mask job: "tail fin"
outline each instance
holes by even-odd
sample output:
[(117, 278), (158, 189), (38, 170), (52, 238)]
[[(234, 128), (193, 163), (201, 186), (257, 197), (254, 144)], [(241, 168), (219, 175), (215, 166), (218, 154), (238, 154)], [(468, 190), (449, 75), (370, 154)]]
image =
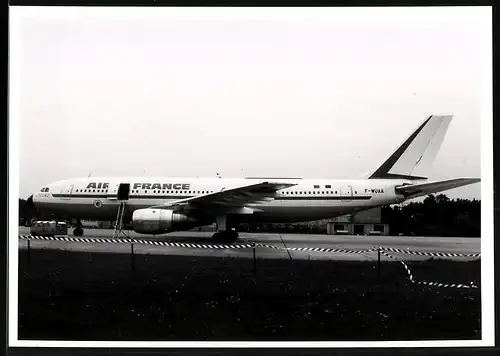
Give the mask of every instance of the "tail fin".
[(395, 178), (417, 180), (427, 179), (427, 170), (434, 161), (437, 154), (442, 143), (446, 132), (453, 116), (449, 115), (438, 116), (432, 115), (423, 122), (401, 145), (382, 165), (369, 176), (369, 179), (384, 178)]

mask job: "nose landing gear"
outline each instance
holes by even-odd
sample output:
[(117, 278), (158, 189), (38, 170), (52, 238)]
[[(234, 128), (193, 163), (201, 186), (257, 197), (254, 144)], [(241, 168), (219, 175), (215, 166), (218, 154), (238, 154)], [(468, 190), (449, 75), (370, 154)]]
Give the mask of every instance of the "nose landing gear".
[(76, 227), (73, 231), (73, 235), (77, 237), (82, 236), (83, 236), (83, 231), (84, 233), (82, 222), (81, 224), (81, 220), (78, 219), (77, 222)]

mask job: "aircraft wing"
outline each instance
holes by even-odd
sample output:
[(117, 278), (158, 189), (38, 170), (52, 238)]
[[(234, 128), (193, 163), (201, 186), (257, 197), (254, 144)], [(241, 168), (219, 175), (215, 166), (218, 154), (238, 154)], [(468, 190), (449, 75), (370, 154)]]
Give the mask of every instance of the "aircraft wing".
[[(232, 188), (224, 189), (216, 192), (178, 200), (153, 207), (153, 208), (164, 209), (181, 210), (185, 211), (194, 210), (201, 208), (209, 208), (221, 211), (245, 212), (245, 205), (255, 203), (270, 201), (274, 200), (274, 195), (277, 190), (284, 189), (297, 184), (283, 183), (261, 182), (259, 183), (246, 185)], [(253, 213), (252, 209), (247, 208), (246, 213)]]
[(460, 178), (456, 179), (453, 179), (435, 182), (424, 183), (420, 184), (406, 185), (396, 187), (396, 191), (397, 191), (404, 195), (408, 198), (412, 198), (431, 194), (475, 183), (480, 182), (480, 178)]

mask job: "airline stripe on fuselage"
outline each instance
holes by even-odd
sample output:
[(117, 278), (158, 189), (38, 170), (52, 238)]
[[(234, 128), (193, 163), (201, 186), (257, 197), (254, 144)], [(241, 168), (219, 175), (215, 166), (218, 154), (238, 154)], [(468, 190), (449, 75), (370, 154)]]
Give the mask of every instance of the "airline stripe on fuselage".
[(286, 196), (288, 197), (276, 197), (275, 200), (367, 200), (371, 199), (371, 196), (340, 196), (336, 197), (328, 196), (297, 196), (291, 197)]
[[(368, 200), (372, 198), (371, 196), (279, 196), (274, 198), (276, 200)], [(52, 196), (56, 198), (95, 198), (93, 199), (117, 198), (117, 195), (95, 194), (53, 194)], [(130, 195), (128, 199), (183, 199), (195, 197), (196, 196), (190, 195)]]
[[(53, 194), (53, 197), (60, 198), (99, 198), (103, 199), (108, 198), (112, 198), (116, 199), (118, 195), (96, 194)], [(192, 195), (174, 195), (176, 196), (170, 195), (129, 195), (129, 199), (179, 199), (195, 197)]]

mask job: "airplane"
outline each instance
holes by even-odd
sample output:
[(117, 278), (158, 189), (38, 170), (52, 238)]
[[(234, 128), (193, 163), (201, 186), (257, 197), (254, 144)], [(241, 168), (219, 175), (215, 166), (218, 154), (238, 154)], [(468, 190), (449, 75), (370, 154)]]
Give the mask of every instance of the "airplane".
[(83, 236), (82, 220), (118, 221), (120, 213), (125, 221), (131, 223), (134, 231), (143, 234), (158, 235), (216, 223), (217, 229), (213, 236), (216, 241), (234, 242), (239, 238), (235, 226), (240, 223), (292, 223), (326, 219), (383, 206), (402, 203), (407, 200), (479, 182), (480, 178), (460, 178), (431, 182), (427, 181), (426, 171), (435, 159), (453, 115), (431, 115), (375, 170), (358, 179), (314, 179), (258, 177), (236, 178), (206, 178), (132, 177), (89, 177), (63, 180), (48, 184), (28, 198), (28, 203), (33, 205), (38, 211), (77, 220), (77, 224), (72, 233), (76, 236)]

